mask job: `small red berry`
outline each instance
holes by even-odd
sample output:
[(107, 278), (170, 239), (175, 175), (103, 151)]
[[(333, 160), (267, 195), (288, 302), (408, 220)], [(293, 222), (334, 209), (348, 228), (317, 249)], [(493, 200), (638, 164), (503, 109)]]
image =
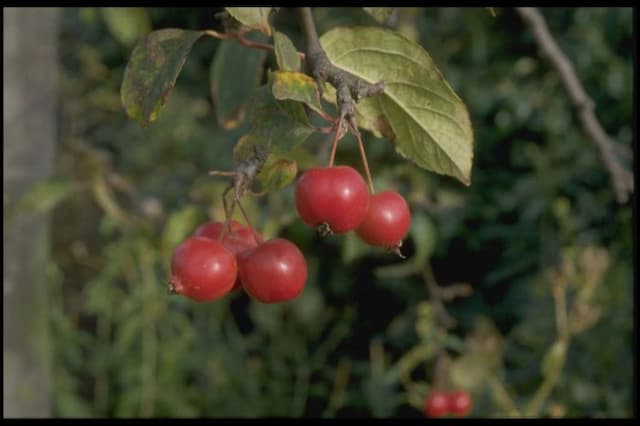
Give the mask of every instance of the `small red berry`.
[(277, 238), (265, 242), (256, 248), (245, 251), (238, 255), (238, 267), (240, 279), (246, 292), (256, 299), (264, 303), (276, 303), (290, 300), (298, 296), (304, 287), (307, 277), (307, 266), (305, 258), (296, 245), (289, 241), (281, 238)]
[(236, 257), (219, 242), (205, 237), (190, 237), (177, 247), (172, 258), (172, 275), (170, 283), (171, 290), (199, 302), (206, 302), (218, 299), (230, 291), (237, 278), (237, 266)]
[(425, 401), (424, 410), (424, 414), (429, 417), (435, 418), (436, 417), (441, 417), (449, 413), (449, 399), (446, 393), (436, 391), (432, 391), (427, 397)]
[(337, 166), (325, 168), (312, 168), (308, 170), (300, 177), (295, 189), (296, 208), (301, 220), (308, 225), (316, 228), (323, 224), (327, 224), (333, 233), (345, 233), (356, 228), (362, 221), (366, 215), (369, 203), (369, 197), (367, 187), (361, 175), (354, 168), (347, 166)]
[(411, 216), (408, 204), (402, 196), (396, 192), (392, 191), (384, 191), (370, 196), (369, 208), (365, 218), (356, 230), (357, 235), (365, 242), (371, 245), (378, 246), (395, 247), (399, 245), (408, 232), (411, 220)]
[(450, 412), (457, 416), (467, 416), (471, 410), (472, 406), (472, 399), (469, 393), (465, 391), (458, 391), (448, 394)]
[[(262, 243), (263, 239), (261, 235), (250, 228), (244, 226), (235, 220), (231, 220), (222, 240), (222, 244), (233, 254), (237, 256), (240, 253), (246, 250), (257, 247), (258, 243)], [(209, 222), (202, 225), (194, 232), (193, 236), (200, 236), (210, 238), (218, 241), (224, 227), (225, 222)], [(241, 289), (241, 284), (239, 276), (231, 290)]]

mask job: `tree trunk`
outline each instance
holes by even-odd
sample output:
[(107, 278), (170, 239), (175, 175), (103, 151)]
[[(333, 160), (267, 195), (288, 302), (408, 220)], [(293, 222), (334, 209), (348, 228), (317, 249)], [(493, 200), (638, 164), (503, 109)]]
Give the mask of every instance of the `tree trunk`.
[(51, 417), (49, 363), (46, 266), (49, 252), (49, 217), (25, 211), (12, 216), (5, 214), (33, 183), (52, 174), (57, 131), (56, 120), (57, 96), (58, 37), (57, 10), (53, 8), (4, 8), (4, 115), (3, 178), (4, 202), (3, 309), (3, 359), (3, 408), (5, 417)]

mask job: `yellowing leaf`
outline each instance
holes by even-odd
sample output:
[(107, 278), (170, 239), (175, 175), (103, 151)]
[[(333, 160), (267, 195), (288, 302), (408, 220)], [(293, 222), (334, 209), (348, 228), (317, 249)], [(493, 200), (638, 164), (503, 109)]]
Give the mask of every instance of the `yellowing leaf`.
[(226, 7), (226, 11), (245, 26), (262, 31), (262, 32), (271, 37), (271, 28), (268, 20), (272, 7)]
[(279, 190), (279, 189), (283, 188), (296, 178), (297, 170), (297, 163), (294, 161), (270, 155), (257, 176), (257, 179), (260, 184), (263, 191)]
[(274, 97), (279, 100), (286, 100), (286, 99), (303, 102), (316, 111), (322, 113), (322, 107), (320, 102), (320, 98), (316, 83), (314, 79), (306, 74), (300, 72), (284, 71), (276, 71), (272, 73), (273, 82), (272, 85), (272, 92)]
[(445, 80), (429, 55), (422, 47), (398, 33), (384, 28), (358, 27), (354, 28), (336, 28), (324, 34), (320, 41), (330, 60), (337, 66), (372, 84), (384, 79), (385, 93), (361, 100), (357, 105), (358, 123), (362, 128), (370, 130), (379, 137), (385, 136), (395, 144), (397, 152), (421, 167), (438, 173), (455, 177), (466, 184), (470, 184), (473, 153), (473, 137), (470, 119), (465, 105)]

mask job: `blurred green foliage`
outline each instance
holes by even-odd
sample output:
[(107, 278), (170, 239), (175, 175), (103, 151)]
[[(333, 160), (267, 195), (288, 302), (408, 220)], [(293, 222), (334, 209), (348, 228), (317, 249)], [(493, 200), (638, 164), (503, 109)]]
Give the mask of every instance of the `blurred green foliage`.
[[(485, 8), (402, 8), (395, 27), (424, 46), (470, 111), (474, 132), (475, 154), (471, 187), (419, 169), (394, 154), (391, 144), (368, 135), (365, 140), (377, 190), (393, 188), (408, 196), (414, 216), (410, 238), (405, 242), (406, 263), (384, 252), (367, 247), (351, 236), (320, 237), (298, 220), (293, 209), (293, 186), (244, 202), (254, 225), (268, 238), (281, 234), (301, 246), (309, 264), (309, 278), (303, 294), (293, 302), (275, 306), (258, 304), (239, 291), (216, 303), (200, 304), (165, 294), (172, 249), (204, 220), (223, 218), (220, 196), (226, 181), (206, 175), (209, 170), (230, 170), (234, 146), (244, 129), (225, 130), (219, 126), (209, 87), (210, 66), (220, 41), (208, 38), (196, 43), (159, 119), (144, 129), (124, 115), (119, 95), (125, 64), (141, 30), (168, 28), (223, 30), (213, 16), (219, 9), (137, 9), (124, 21), (117, 12), (91, 8), (68, 8), (62, 15), (61, 135), (58, 150), (56, 196), (43, 198), (47, 209), (55, 205), (53, 224), (53, 260), (47, 271), (50, 281), (54, 414), (63, 417), (315, 416), (420, 416), (420, 402), (433, 385), (437, 351), (445, 347), (450, 356), (449, 382), (470, 389), (474, 397), (473, 417), (512, 415), (511, 403), (522, 413), (555, 361), (541, 361), (557, 339), (550, 270), (576, 269), (565, 282), (570, 303), (575, 303), (590, 270), (580, 267), (579, 259), (594, 246), (604, 249), (609, 264), (587, 301), (600, 314), (570, 341), (558, 379), (538, 416), (625, 417), (633, 415), (632, 392), (633, 237), (631, 207), (618, 205), (594, 144), (585, 137), (556, 73), (539, 57), (533, 40), (514, 10), (495, 8), (496, 18)], [(632, 144), (632, 10), (628, 8), (543, 9), (550, 27), (595, 102), (603, 127), (626, 147)], [(467, 282), (474, 292), (445, 305), (458, 325), (447, 330), (438, 323), (420, 269), (429, 262), (441, 287)], [(379, 25), (361, 9), (316, 8), (316, 21), (321, 33), (337, 25)], [(300, 167), (326, 162), (330, 135), (313, 135), (298, 154)], [(274, 28), (288, 35), (299, 50), (303, 45), (294, 11), (282, 7), (274, 18)], [(356, 142), (348, 136), (340, 145), (336, 162), (360, 167)], [(269, 53), (264, 68), (275, 69), (275, 56)]]

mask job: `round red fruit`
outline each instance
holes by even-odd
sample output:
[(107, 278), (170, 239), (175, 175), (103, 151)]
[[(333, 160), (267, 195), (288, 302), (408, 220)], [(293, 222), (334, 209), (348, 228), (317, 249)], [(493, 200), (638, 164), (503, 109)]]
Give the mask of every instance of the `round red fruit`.
[(243, 287), (247, 293), (256, 299), (264, 303), (276, 303), (291, 300), (300, 294), (305, 284), (307, 277), (307, 267), (305, 258), (296, 245), (289, 241), (281, 238), (277, 238), (265, 242), (256, 248), (245, 251), (237, 256), (239, 274)]
[(472, 408), (472, 399), (469, 393), (465, 391), (457, 391), (449, 394), (448, 398), (449, 400), (449, 408), (452, 413), (457, 416), (467, 416)]
[(338, 166), (325, 168), (311, 168), (302, 175), (296, 186), (295, 195), (297, 212), (304, 223), (315, 228), (326, 222), (332, 232), (338, 234), (347, 232), (358, 227), (365, 217), (369, 203), (369, 196), (367, 187), (361, 175), (354, 169), (348, 166)]
[(403, 240), (409, 229), (411, 218), (409, 207), (405, 199), (399, 193), (392, 191), (384, 191), (370, 196), (369, 208), (364, 220), (356, 230), (357, 235), (365, 242), (371, 245), (378, 246), (395, 247)]
[(436, 391), (432, 391), (427, 397), (425, 401), (424, 410), (425, 415), (432, 418), (441, 417), (449, 413), (449, 399), (446, 393)]
[[(231, 220), (222, 240), (222, 244), (233, 254), (237, 256), (240, 253), (246, 250), (257, 247), (258, 243), (262, 243), (263, 239), (261, 235), (250, 228), (244, 226), (235, 220)], [(202, 225), (194, 232), (193, 236), (200, 236), (218, 240), (223, 230), (225, 222), (215, 222), (211, 221)], [(233, 290), (241, 288), (239, 276), (232, 289)]]
[(206, 302), (215, 300), (220, 298), (229, 292), (237, 278), (237, 266), (236, 257), (218, 241), (204, 237), (190, 237), (177, 247), (172, 258), (172, 275), (170, 283), (172, 289), (175, 293), (180, 294), (199, 302)]

